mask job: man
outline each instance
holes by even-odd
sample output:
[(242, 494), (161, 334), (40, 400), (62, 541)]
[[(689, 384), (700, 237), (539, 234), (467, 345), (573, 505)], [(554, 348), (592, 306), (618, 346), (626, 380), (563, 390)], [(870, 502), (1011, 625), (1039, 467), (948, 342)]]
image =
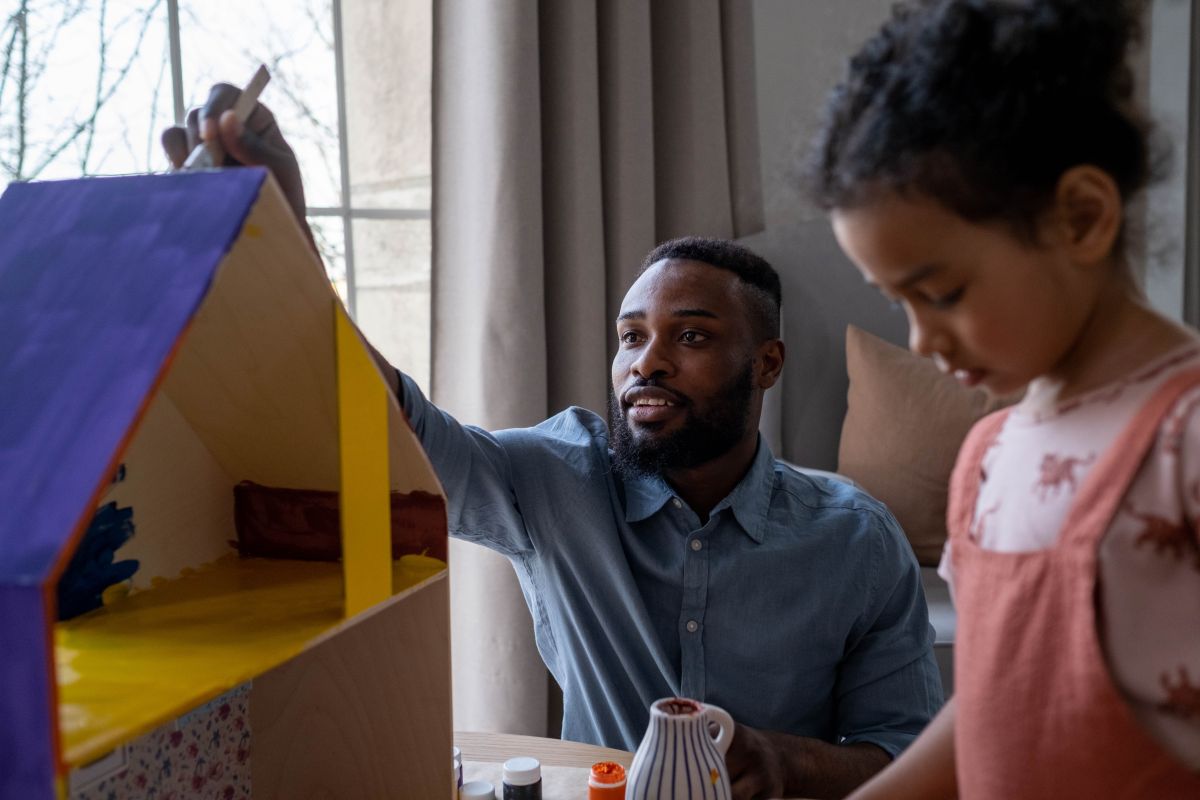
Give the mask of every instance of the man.
[[(675, 694), (724, 706), (739, 723), (727, 758), (736, 797), (794, 794), (840, 796), (878, 771), (918, 733), (940, 704), (941, 696), (917, 566), (899, 528), (883, 506), (845, 483), (802, 475), (775, 460), (756, 432), (764, 394), (783, 370), (784, 344), (777, 338), (781, 283), (767, 262), (731, 242), (685, 238), (655, 248), (623, 302), (616, 324), (618, 351), (613, 363), (609, 423), (587, 410), (571, 408), (534, 427), (490, 433), (462, 425), (430, 403), (412, 380), (388, 366), (384, 370), (446, 489), (450, 534), (502, 552), (513, 562), (534, 620), (538, 649), (564, 692), (563, 738), (634, 750), (646, 729), (650, 702)], [(258, 107), (245, 132), (228, 113), (237, 90), (219, 85), (201, 117), (190, 118), (193, 139), (203, 119), (207, 136), (242, 163), (266, 163), (274, 169), (303, 226), (303, 201), (294, 160), (265, 108)], [(167, 150), (177, 165), (187, 150), (188, 134), (177, 128), (163, 136)]]

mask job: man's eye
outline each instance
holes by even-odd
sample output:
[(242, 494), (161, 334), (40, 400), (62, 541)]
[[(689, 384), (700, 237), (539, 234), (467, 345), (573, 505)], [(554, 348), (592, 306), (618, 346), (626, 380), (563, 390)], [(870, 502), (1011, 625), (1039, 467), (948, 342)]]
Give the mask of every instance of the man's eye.
[(696, 343), (705, 341), (708, 337), (704, 334), (698, 331), (689, 330), (682, 333), (680, 337), (681, 341), (688, 343)]
[(626, 331), (620, 334), (619, 338), (622, 343), (629, 344), (635, 344), (639, 339), (639, 334), (635, 331)]

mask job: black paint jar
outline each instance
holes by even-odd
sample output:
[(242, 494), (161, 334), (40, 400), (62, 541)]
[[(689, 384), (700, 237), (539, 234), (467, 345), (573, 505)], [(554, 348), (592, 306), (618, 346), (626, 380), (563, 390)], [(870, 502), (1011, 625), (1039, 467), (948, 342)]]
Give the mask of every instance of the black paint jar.
[(529, 757), (516, 757), (505, 762), (503, 766), (503, 789), (502, 796), (503, 800), (542, 800), (542, 784), (540, 772), (540, 763), (537, 759)]

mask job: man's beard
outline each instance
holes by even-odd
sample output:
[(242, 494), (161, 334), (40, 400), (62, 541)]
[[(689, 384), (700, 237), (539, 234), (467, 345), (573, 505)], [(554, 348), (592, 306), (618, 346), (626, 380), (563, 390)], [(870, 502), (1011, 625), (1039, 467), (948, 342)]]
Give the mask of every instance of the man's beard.
[[(694, 468), (725, 454), (739, 442), (745, 433), (750, 411), (750, 402), (754, 389), (752, 364), (747, 364), (746, 368), (713, 396), (708, 413), (701, 417), (692, 413), (692, 401), (688, 398), (685, 406), (688, 416), (681, 428), (669, 435), (658, 437), (648, 434), (636, 438), (614, 394), (609, 390), (609, 425), (613, 464), (618, 473), (631, 477), (654, 477), (670, 470)], [(637, 385), (654, 386), (656, 382), (650, 379)]]

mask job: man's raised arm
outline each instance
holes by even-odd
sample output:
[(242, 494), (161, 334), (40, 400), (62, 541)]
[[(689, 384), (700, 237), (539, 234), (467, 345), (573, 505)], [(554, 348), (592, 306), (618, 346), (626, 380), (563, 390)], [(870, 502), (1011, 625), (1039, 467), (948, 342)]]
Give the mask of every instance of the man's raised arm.
[[(532, 549), (513, 494), (507, 456), (502, 445), (487, 431), (462, 425), (428, 401), (413, 382), (396, 369), (368, 342), (369, 348), (386, 381), (404, 409), (447, 493), (450, 534), (475, 541), (510, 556)], [(305, 217), (305, 197), (299, 164), (269, 108), (257, 102), (243, 125), (231, 110), (242, 90), (228, 84), (216, 84), (203, 107), (189, 111), (186, 127), (176, 126), (163, 131), (162, 144), (173, 166), (180, 168), (195, 145), (204, 142), (213, 154), (215, 163), (225, 166), (264, 166), (270, 170), (288, 202), (297, 221), (312, 244), (313, 238)]]

